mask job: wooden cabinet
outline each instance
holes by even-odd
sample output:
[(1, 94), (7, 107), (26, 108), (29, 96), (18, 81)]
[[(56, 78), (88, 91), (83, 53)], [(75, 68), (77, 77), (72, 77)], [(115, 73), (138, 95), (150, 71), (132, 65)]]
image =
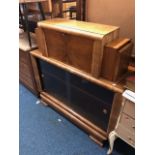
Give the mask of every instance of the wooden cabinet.
[(50, 20), (42, 21), (38, 23), (38, 30), (37, 28), (36, 33), (38, 40), (39, 51), (40, 50), (44, 56), (54, 59), (74, 67), (87, 73), (88, 73), (94, 77), (99, 78), (104, 78), (114, 82), (118, 81), (126, 74), (128, 70), (128, 66), (132, 49), (132, 44), (131, 39), (125, 38), (119, 38), (119, 28), (114, 26), (93, 23), (87, 22), (76, 21), (63, 19), (54, 19)]
[(36, 94), (37, 96), (38, 92), (36, 88), (36, 85), (33, 72), (31, 61), (30, 55), (30, 51), (36, 49), (37, 47), (35, 39), (35, 35), (32, 33), (31, 32), (32, 45), (32, 49), (30, 48), (28, 40), (27, 35), (26, 33), (22, 33), (21, 35), (20, 33), (19, 40), (19, 79), (21, 83), (25, 85), (25, 86), (35, 94)]
[(62, 19), (52, 19), (54, 20), (49, 20), (43, 21), (38, 23), (38, 29), (36, 32), (38, 38), (42, 38), (42, 39), (38, 41), (39, 49), (42, 52), (43, 56), (49, 57), (70, 65), (74, 67), (84, 71), (91, 74), (91, 75), (95, 77), (99, 77), (100, 76), (102, 60), (104, 56), (104, 45), (118, 38), (119, 33), (119, 29), (118, 27), (100, 24), (70, 20)]
[(93, 140), (101, 145), (103, 144), (103, 141), (107, 139), (108, 133), (112, 130), (116, 123), (116, 119), (119, 113), (121, 106), (121, 93), (123, 92), (123, 88), (120, 84), (113, 85), (113, 83), (106, 80), (101, 80), (97, 79), (82, 71), (76, 69), (69, 65), (64, 65), (64, 63), (59, 62), (56, 60), (43, 56), (39, 50), (35, 50), (31, 52), (32, 62), (35, 74), (35, 78), (37, 82), (37, 85), (42, 101), (48, 103), (51, 107), (55, 109), (61, 113), (70, 120), (86, 131)]
[[(112, 48), (112, 54), (116, 53), (115, 59), (119, 59), (119, 64), (121, 64), (121, 57), (118, 51), (127, 45), (131, 45), (129, 39), (125, 39), (117, 40), (119, 36), (119, 27), (79, 21), (63, 19), (53, 19), (44, 21), (38, 22), (38, 27), (36, 30), (38, 49), (31, 52), (31, 58), (38, 90), (42, 101), (47, 103), (51, 106), (87, 132), (92, 139), (102, 145), (103, 141), (107, 139), (109, 132), (113, 130), (115, 126), (121, 108), (122, 98), (121, 94), (124, 90), (123, 86), (119, 82), (115, 83), (111, 80), (103, 78), (103, 60), (109, 55), (104, 51), (110, 53), (109, 49)], [(106, 66), (111, 60), (111, 57), (104, 65)], [(115, 46), (120, 48), (113, 50)], [(113, 64), (113, 68), (115, 68), (117, 64)], [(110, 42), (112, 42), (112, 45), (108, 46)], [(118, 40), (114, 43), (111, 41)], [(116, 79), (120, 76), (119, 74)]]
[(120, 138), (133, 147), (135, 146), (135, 107), (134, 103), (135, 101), (134, 97), (134, 93), (128, 90), (126, 90), (123, 94), (124, 99), (123, 100), (122, 105), (122, 109), (118, 118), (118, 120), (115, 128), (109, 135), (109, 139), (110, 147), (108, 151), (108, 154), (112, 153), (113, 148), (115, 139), (118, 137)]
[(85, 118), (92, 122), (99, 127), (104, 130), (107, 130), (109, 118), (110, 117), (111, 109), (114, 97), (114, 92), (111, 91), (100, 86), (96, 85), (88, 80), (87, 80), (62, 69), (46, 62), (41, 59), (37, 59), (40, 72), (42, 81), (42, 87), (45, 92), (58, 99), (66, 105), (71, 109), (80, 114)]

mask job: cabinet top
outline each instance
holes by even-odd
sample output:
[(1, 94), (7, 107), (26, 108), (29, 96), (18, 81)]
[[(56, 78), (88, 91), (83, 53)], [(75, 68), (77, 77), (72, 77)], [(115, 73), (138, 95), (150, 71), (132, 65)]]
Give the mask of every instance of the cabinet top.
[(38, 27), (46, 28), (51, 29), (52, 29), (68, 33), (75, 33), (73, 34), (83, 33), (84, 35), (91, 36), (95, 38), (101, 39), (106, 35), (119, 29), (119, 27), (115, 26), (108, 25), (95, 23), (90, 22), (86, 22), (82, 21), (72, 20), (60, 18), (54, 18), (56, 19), (52, 19), (38, 22)]

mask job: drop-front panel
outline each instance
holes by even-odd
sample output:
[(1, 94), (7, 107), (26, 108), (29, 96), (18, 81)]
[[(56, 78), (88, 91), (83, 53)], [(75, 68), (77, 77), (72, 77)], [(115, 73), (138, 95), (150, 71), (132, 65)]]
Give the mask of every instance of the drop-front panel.
[(42, 52), (43, 56), (50, 57), (70, 65), (91, 74), (91, 75), (95, 77), (99, 77), (101, 71), (102, 57), (104, 57), (104, 47), (105, 45), (113, 40), (117, 39), (119, 35), (119, 27), (95, 23), (78, 21), (63, 19), (51, 19), (53, 20), (48, 20), (39, 22), (38, 24), (38, 28), (36, 31), (37, 36), (38, 40), (39, 50)]

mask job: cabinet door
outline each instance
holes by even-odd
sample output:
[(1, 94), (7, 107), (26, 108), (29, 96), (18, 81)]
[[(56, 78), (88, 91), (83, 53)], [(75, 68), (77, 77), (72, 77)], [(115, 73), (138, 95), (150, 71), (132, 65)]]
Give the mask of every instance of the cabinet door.
[(97, 126), (104, 130), (107, 130), (108, 125), (109, 121), (114, 93), (102, 87), (96, 85), (79, 77), (61, 69), (55, 66), (39, 60), (40, 71), (41, 71), (43, 87), (44, 91), (48, 93), (56, 98), (65, 104), (70, 108), (85, 118), (92, 122)]

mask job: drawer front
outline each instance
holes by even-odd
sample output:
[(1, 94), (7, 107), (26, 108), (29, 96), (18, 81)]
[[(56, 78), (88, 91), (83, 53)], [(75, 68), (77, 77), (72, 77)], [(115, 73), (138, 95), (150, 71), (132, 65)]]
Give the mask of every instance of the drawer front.
[(26, 63), (24, 64), (29, 64), (30, 61), (29, 52), (25, 52), (21, 50), (19, 50), (19, 62)]
[(125, 127), (120, 124), (116, 130), (117, 133), (119, 137), (129, 144), (130, 145), (134, 147), (135, 145), (135, 135), (128, 131), (128, 129), (127, 131)]
[(125, 128), (127, 129), (125, 130), (130, 130), (128, 131), (134, 134), (135, 134), (135, 120), (130, 117), (127, 115), (122, 113), (119, 124), (120, 124)]
[(32, 89), (35, 90), (34, 81), (33, 82), (32, 77), (28, 77), (26, 74), (19, 72), (19, 78), (22, 83)]
[(21, 63), (19, 63), (19, 71), (24, 74), (25, 74), (30, 77), (32, 76), (30, 68), (27, 64)]
[(135, 118), (135, 104), (132, 102), (128, 100), (125, 100), (124, 109), (123, 107), (123, 112), (127, 114), (133, 118)]

